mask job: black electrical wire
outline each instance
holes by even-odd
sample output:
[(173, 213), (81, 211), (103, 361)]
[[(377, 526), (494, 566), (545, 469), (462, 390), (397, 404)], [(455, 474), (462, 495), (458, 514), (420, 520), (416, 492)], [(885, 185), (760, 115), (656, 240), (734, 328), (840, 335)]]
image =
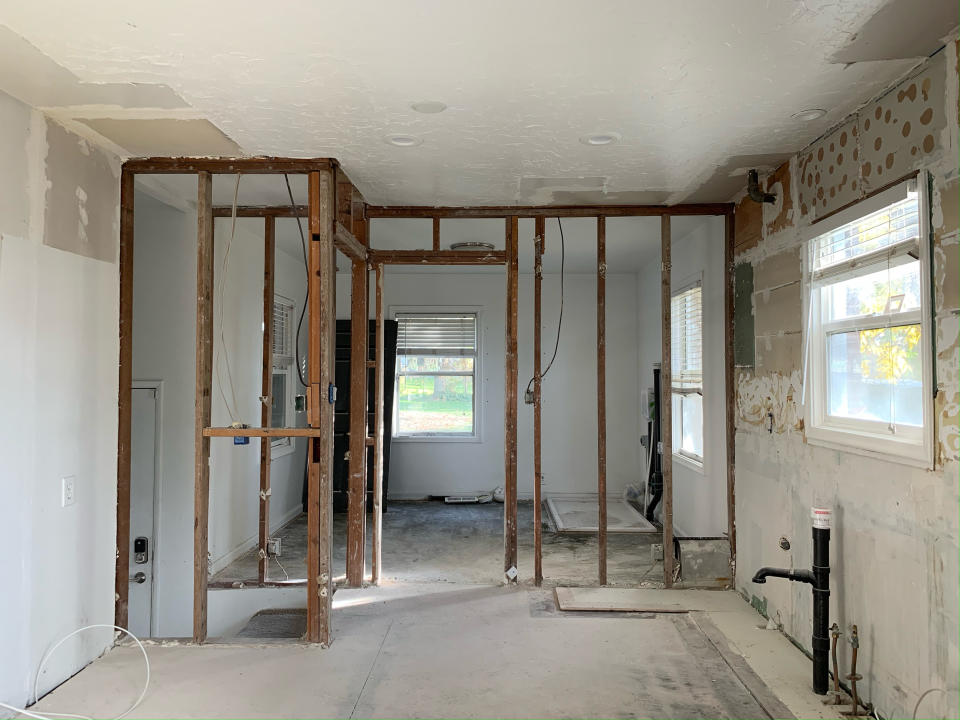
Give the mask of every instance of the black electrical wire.
[(299, 382), (305, 389), (308, 385), (304, 379), (300, 361), (299, 342), (302, 325), (309, 298), (309, 265), (307, 254), (305, 237), (297, 207), (293, 197), (288, 175), (285, 172), (284, 177), (292, 209), (297, 222), (300, 236), (307, 282), (305, 297), (296, 329), (294, 354)]
[[(557, 220), (561, 238), (560, 290), (560, 304), (557, 333), (553, 353), (547, 367), (540, 375), (541, 380), (545, 377), (551, 368), (557, 356), (562, 326), (564, 303), (564, 283), (565, 251), (565, 243), (561, 220), (558, 216)], [(529, 393), (536, 378), (532, 377), (529, 382), (526, 389), (526, 393)]]

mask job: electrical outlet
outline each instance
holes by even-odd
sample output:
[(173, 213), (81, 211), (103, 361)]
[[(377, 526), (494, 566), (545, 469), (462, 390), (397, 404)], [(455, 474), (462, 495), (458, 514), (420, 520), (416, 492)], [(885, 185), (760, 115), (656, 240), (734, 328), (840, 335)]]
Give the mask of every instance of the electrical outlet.
[(267, 552), (268, 556), (281, 556), (281, 537), (272, 537), (267, 539)]
[(658, 562), (663, 560), (663, 545), (659, 543), (655, 543), (650, 546), (651, 554), (651, 562)]
[(62, 486), (61, 501), (62, 507), (66, 507), (75, 503), (75, 476), (69, 476), (62, 478)]

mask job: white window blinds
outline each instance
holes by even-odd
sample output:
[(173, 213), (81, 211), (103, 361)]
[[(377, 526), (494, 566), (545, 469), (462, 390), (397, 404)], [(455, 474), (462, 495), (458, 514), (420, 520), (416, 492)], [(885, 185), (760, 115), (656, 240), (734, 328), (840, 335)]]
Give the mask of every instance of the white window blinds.
[(671, 300), (672, 388), (675, 393), (702, 393), (702, 288), (699, 282), (694, 285), (674, 295)]
[(398, 355), (472, 356), (476, 354), (477, 344), (476, 314), (469, 313), (443, 314), (421, 314), (403, 313), (396, 316), (398, 323)]
[(292, 302), (280, 296), (276, 296), (273, 305), (273, 353), (275, 362), (292, 362), (294, 354), (293, 349), (293, 342), (294, 306)]

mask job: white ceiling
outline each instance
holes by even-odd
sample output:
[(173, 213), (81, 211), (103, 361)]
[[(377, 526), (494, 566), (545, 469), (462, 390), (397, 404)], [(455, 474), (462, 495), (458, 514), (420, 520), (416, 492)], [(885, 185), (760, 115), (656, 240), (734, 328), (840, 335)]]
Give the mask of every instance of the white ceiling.
[[(881, 0), (706, 0), (584, 2), (580, 0), (348, 2), (302, 0), (273, 4), (241, 0), (228, 3), (185, 0), (145, 3), (114, 0), (80, 3), (74, 0), (0, 1), (0, 88), (44, 108), (74, 129), (129, 154), (123, 143), (160, 156), (210, 136), (208, 127), (188, 122), (165, 126), (199, 134), (173, 142), (169, 132), (155, 133), (146, 119), (208, 120), (247, 155), (336, 156), (371, 204), (527, 204), (557, 202), (668, 202), (730, 199), (748, 166), (771, 166), (801, 148), (917, 63), (914, 58), (846, 64), (830, 62), (885, 3)], [(577, 139), (595, 132), (616, 132), (623, 138), (612, 146), (588, 147)], [(951, 0), (910, 1), (914, 23), (935, 22), (927, 9)], [(423, 140), (418, 147), (398, 148), (383, 141), (389, 133), (411, 134)], [(790, 119), (791, 113), (811, 107), (827, 108), (827, 116), (808, 124)], [(416, 114), (409, 104), (434, 99), (450, 106), (441, 114)], [(126, 120), (125, 127), (89, 121), (106, 118)]]

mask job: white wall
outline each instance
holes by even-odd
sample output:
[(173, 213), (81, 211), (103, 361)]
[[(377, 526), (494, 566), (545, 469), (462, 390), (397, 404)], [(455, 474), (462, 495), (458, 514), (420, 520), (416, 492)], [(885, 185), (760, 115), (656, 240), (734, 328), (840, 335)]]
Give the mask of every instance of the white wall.
[[(701, 277), (703, 285), (704, 461), (702, 469), (674, 455), (673, 468), (673, 506), (675, 534), (681, 537), (704, 536), (723, 536), (727, 531), (724, 344), (723, 218), (706, 217), (697, 219), (675, 218), (671, 242), (672, 286), (675, 291)], [(652, 367), (662, 359), (660, 342), (662, 318), (660, 295), (661, 264), (659, 257), (644, 266), (637, 275), (638, 287), (637, 324), (640, 336), (640, 387), (643, 392), (653, 387)], [(641, 407), (642, 431), (646, 429), (647, 407)]]
[[(395, 440), (392, 444), (389, 493), (394, 499), (489, 490), (503, 483), (504, 464), (503, 453), (505, 272), (465, 272), (449, 269), (429, 273), (404, 271), (399, 267), (387, 267), (384, 285), (385, 312), (396, 306), (479, 306), (481, 338), (480, 442), (464, 442)], [(597, 453), (596, 369), (596, 279), (594, 274), (567, 274), (565, 282), (565, 304), (562, 335), (557, 360), (543, 384), (544, 493), (596, 493)], [(617, 495), (642, 476), (636, 409), (639, 401), (637, 377), (636, 275), (607, 274), (607, 418), (608, 493)], [(519, 369), (518, 492), (521, 497), (533, 497), (533, 407), (522, 404), (523, 392), (533, 372), (533, 275), (523, 274), (519, 282)], [(543, 329), (544, 367), (552, 352), (559, 311), (559, 274), (545, 274), (543, 285)], [(338, 317), (349, 318), (349, 274), (338, 274)]]
[[(187, 636), (192, 632), (195, 336), (196, 320), (196, 214), (175, 209), (137, 191), (135, 211), (134, 300), (134, 380), (163, 380), (161, 441), (160, 518), (154, 545), (157, 613), (156, 636)], [(262, 220), (240, 220), (231, 247), (224, 291), (223, 322), (240, 420), (252, 425), (260, 425), (263, 253)], [(214, 571), (256, 544), (259, 494), (259, 441), (236, 447), (229, 438), (211, 441), (209, 541), (211, 563)], [(294, 453), (275, 459), (271, 468), (271, 529), (299, 512), (306, 443), (299, 440)], [(217, 219), (215, 229), (215, 361), (220, 360), (220, 375), (224, 395), (234, 404), (222, 354), (219, 307), (219, 280), (230, 231), (230, 219)], [(297, 314), (302, 305), (305, 277), (302, 267), (280, 251), (276, 259), (276, 291), (296, 301)], [(221, 426), (231, 423), (214, 374), (211, 422)]]
[[(33, 678), (42, 654), (63, 635), (90, 623), (113, 623), (114, 598), (119, 288), (118, 276), (118, 165), (115, 159), (47, 121), (43, 115), (0, 93), (0, 199), (0, 373), (0, 394), (4, 399), (0, 413), (0, 547), (0, 578), (0, 701), (23, 707), (31, 699)], [(72, 675), (111, 644), (112, 632), (98, 629), (66, 643), (54, 657), (40, 683), (41, 694)], [(75, 476), (75, 504), (61, 508), (61, 477)], [(45, 223), (48, 214), (76, 217), (73, 225)], [(79, 197), (85, 193), (83, 212), (78, 212)]]

